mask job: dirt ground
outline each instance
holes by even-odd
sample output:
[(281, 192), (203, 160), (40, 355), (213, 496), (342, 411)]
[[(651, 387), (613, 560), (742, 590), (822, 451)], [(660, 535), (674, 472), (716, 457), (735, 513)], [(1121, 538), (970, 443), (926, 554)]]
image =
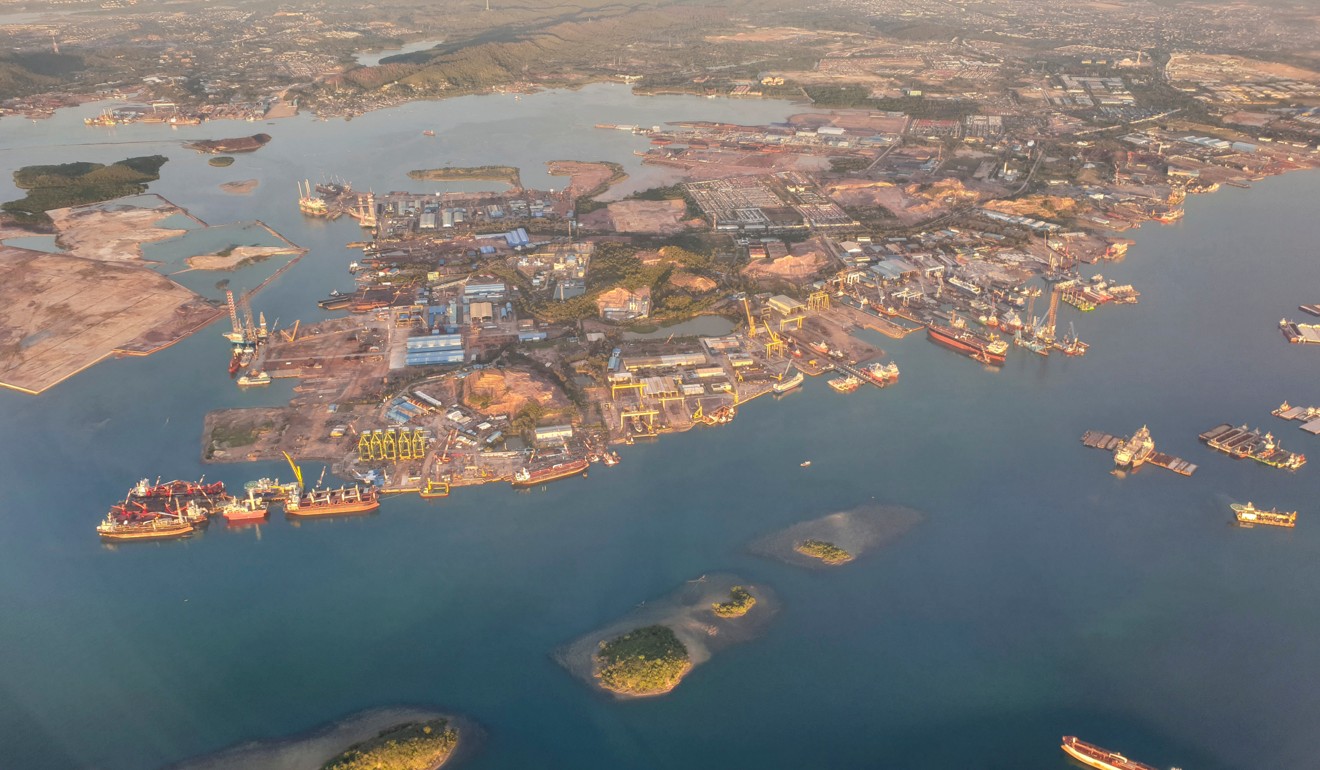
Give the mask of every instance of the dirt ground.
[(142, 259), (142, 243), (161, 241), (184, 234), (187, 230), (160, 228), (156, 224), (175, 214), (188, 214), (185, 210), (159, 196), (135, 196), (133, 204), (112, 202), (79, 207), (57, 209), (47, 212), (54, 223), (57, 234), (57, 243), (73, 256), (110, 262), (119, 262)]
[(0, 287), (0, 384), (31, 393), (38, 393), (117, 352), (145, 354), (174, 343), (219, 316), (220, 311), (189, 290), (144, 266), (107, 262), (0, 246), (0, 268), (8, 278)]
[(465, 380), (463, 401), (466, 406), (489, 416), (502, 415), (512, 417), (531, 401), (535, 401), (550, 412), (566, 409), (570, 405), (568, 400), (557, 387), (532, 373), (514, 370), (486, 369), (469, 375)]
[(686, 208), (683, 200), (649, 201), (634, 200), (611, 203), (605, 210), (611, 229), (617, 232), (632, 233), (649, 233), (672, 234), (681, 232), (687, 229), (685, 222)]
[(223, 183), (219, 187), (224, 191), (231, 194), (249, 194), (259, 186), (259, 180), (253, 179), (248, 180), (234, 181)]
[(597, 162), (571, 161), (547, 161), (548, 173), (553, 176), (570, 176), (569, 186), (564, 191), (573, 196), (583, 195), (607, 183), (617, 183), (627, 178), (626, 174), (617, 171), (608, 164)]

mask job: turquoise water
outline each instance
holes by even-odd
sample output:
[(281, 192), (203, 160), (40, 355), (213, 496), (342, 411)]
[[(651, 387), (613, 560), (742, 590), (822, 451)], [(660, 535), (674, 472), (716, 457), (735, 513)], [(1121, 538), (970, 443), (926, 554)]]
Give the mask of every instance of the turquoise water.
[[(0, 753), (12, 767), (152, 768), (251, 739), (291, 734), (367, 707), (406, 703), (465, 712), (490, 734), (472, 768), (861, 767), (1066, 770), (1057, 737), (1074, 733), (1160, 767), (1232, 770), (1309, 766), (1320, 715), (1319, 607), (1310, 594), (1320, 580), (1319, 469), (1285, 473), (1209, 452), (1195, 435), (1224, 420), (1271, 428), (1287, 446), (1320, 458), (1320, 440), (1268, 414), (1281, 401), (1320, 405), (1316, 351), (1285, 344), (1274, 325), (1320, 287), (1315, 212), (1320, 174), (1299, 174), (1192, 200), (1181, 224), (1142, 228), (1126, 262), (1098, 270), (1143, 292), (1141, 305), (1062, 314), (1093, 347), (1084, 360), (1040, 359), (1016, 350), (998, 373), (914, 337), (877, 341), (904, 371), (897, 387), (840, 396), (815, 379), (800, 392), (745, 404), (734, 423), (623, 449), (623, 464), (526, 494), (499, 485), (461, 492), (439, 503), (393, 498), (378, 517), (230, 530), (218, 526), (192, 541), (106, 549), (90, 530), (112, 498), (141, 475), (242, 480), (281, 472), (277, 465), (201, 466), (199, 428), (208, 409), (284, 402), (288, 388), (239, 393), (223, 374), (226, 344), (216, 327), (148, 359), (108, 361), (38, 398), (0, 392), (0, 398), (0, 650)], [(623, 88), (596, 87), (522, 98), (482, 97), (411, 106), (342, 123), (299, 119), (268, 126), (272, 144), (219, 170), (175, 142), (242, 134), (233, 127), (83, 129), (78, 111), (41, 126), (0, 121), (0, 175), (18, 165), (165, 152), (172, 157), (153, 189), (211, 223), (261, 218), (311, 253), (253, 302), (271, 317), (318, 319), (313, 299), (345, 285), (356, 225), (301, 219), (292, 180), (332, 173), (378, 191), (408, 187), (403, 170), (437, 164), (522, 163), (527, 184), (546, 184), (526, 169), (553, 158), (616, 159), (633, 170), (642, 139), (582, 128), (601, 121), (651, 124), (668, 119), (776, 120), (801, 108), (781, 103), (631, 98)], [(784, 607), (764, 637), (722, 652), (664, 698), (620, 704), (589, 691), (549, 659), (551, 650), (702, 574), (721, 571), (773, 586)], [(763, 533), (875, 499), (925, 511), (925, 522), (894, 545), (839, 570), (803, 571), (748, 554), (745, 546)], [(1202, 465), (1191, 480), (1152, 467), (1123, 480), (1110, 475), (1111, 459), (1077, 441), (1087, 428), (1125, 434), (1148, 422), (1160, 449)], [(1296, 531), (1231, 528), (1227, 504), (1246, 500), (1303, 511)], [(431, 155), (414, 125), (445, 125), (444, 152)], [(219, 182), (259, 177), (253, 196), (226, 196)]]

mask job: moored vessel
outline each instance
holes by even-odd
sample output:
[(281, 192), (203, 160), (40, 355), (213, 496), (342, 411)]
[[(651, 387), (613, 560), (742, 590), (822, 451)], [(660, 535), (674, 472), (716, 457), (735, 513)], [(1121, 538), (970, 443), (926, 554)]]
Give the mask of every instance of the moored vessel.
[(1004, 364), (1008, 345), (1002, 339), (981, 337), (967, 330), (936, 323), (932, 323), (927, 326), (928, 338), (935, 343), (987, 364), (998, 366)]
[(789, 378), (780, 380), (773, 385), (772, 389), (775, 394), (781, 394), (786, 393), (802, 385), (804, 381), (804, 375), (800, 372), (794, 372), (793, 376)]
[(375, 489), (352, 485), (333, 489), (325, 489), (315, 488), (307, 491), (302, 495), (288, 498), (284, 503), (286, 513), (293, 516), (308, 517), (372, 512), (380, 507), (380, 502)]
[(248, 498), (230, 500), (220, 507), (219, 511), (228, 523), (238, 523), (264, 520), (267, 516), (269, 511), (269, 503), (265, 500), (258, 497), (250, 490)]
[(589, 468), (589, 461), (584, 459), (569, 462), (561, 463), (533, 471), (524, 468), (515, 473), (512, 483), (513, 487), (529, 487), (582, 474)]
[(1291, 528), (1295, 527), (1297, 511), (1283, 512), (1274, 509), (1268, 510), (1259, 510), (1249, 501), (1246, 505), (1233, 503), (1230, 507), (1234, 513), (1237, 521), (1244, 526), (1264, 525)]
[(1148, 426), (1144, 426), (1130, 438), (1117, 447), (1114, 452), (1114, 459), (1116, 467), (1124, 470), (1140, 468), (1154, 451), (1154, 444)]
[(123, 541), (183, 538), (196, 530), (195, 525), (181, 514), (172, 515), (158, 514), (144, 516), (127, 514), (117, 507), (108, 514), (106, 518), (97, 528), (97, 533), (105, 541)]
[(851, 393), (856, 391), (861, 384), (861, 380), (856, 377), (851, 375), (830, 378), (828, 385), (836, 391), (842, 393)]
[(1070, 756), (1086, 765), (1103, 770), (1157, 770), (1151, 766), (1131, 760), (1120, 753), (1107, 750), (1080, 740), (1073, 736), (1063, 736), (1061, 748)]

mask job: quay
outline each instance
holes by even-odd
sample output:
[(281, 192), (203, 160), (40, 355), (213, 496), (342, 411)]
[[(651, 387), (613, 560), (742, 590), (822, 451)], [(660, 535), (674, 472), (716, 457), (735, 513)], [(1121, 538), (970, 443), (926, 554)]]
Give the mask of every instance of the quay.
[(1261, 434), (1259, 429), (1252, 430), (1244, 426), (1238, 428), (1225, 422), (1201, 434), (1199, 438), (1212, 448), (1236, 458), (1250, 458), (1271, 467), (1295, 470), (1305, 464), (1306, 459), (1304, 455), (1283, 450), (1270, 433)]

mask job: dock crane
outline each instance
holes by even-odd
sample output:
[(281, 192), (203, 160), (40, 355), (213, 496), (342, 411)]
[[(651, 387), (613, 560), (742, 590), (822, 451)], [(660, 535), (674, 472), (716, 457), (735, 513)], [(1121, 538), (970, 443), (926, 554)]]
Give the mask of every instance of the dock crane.
[(292, 342), (296, 341), (300, 323), (300, 319), (297, 319), (289, 330), (281, 330), (280, 333), (281, 337), (287, 342), (293, 343)]
[(291, 468), (298, 486), (298, 494), (300, 495), (304, 487), (304, 482), (301, 469), (286, 450), (283, 454)]
[(750, 305), (745, 294), (741, 297), (749, 326), (748, 331), (749, 337), (753, 337), (757, 334), (758, 328), (753, 315), (750, 309)]
[(242, 344), (244, 341), (243, 329), (239, 319), (238, 311), (232, 290), (226, 290), (226, 298), (232, 331), (224, 336), (230, 341), (236, 345)]

